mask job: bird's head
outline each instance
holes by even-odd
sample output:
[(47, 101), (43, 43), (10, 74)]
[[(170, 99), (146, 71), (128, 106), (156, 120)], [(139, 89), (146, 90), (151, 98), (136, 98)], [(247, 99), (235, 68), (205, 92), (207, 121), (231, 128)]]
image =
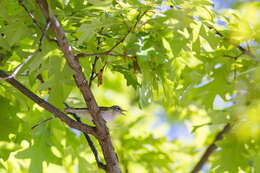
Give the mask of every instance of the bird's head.
[(115, 111), (121, 114), (126, 115), (123, 113), (127, 111), (123, 109), (119, 106), (115, 105), (114, 105), (110, 108), (114, 109), (112, 110)]

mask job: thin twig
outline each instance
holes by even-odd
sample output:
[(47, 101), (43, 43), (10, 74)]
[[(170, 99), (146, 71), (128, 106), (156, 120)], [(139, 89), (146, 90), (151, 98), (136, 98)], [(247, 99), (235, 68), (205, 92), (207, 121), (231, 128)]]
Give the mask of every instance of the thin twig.
[(136, 28), (142, 17), (146, 14), (147, 10), (145, 11), (140, 15), (138, 16), (137, 20), (133, 26), (134, 27), (131, 27), (122, 39), (118, 42), (111, 48), (107, 51), (99, 53), (95, 53), (89, 54), (82, 53), (75, 55), (75, 58), (82, 58), (92, 56), (100, 56), (104, 55), (111, 56), (123, 56), (121, 55), (117, 55), (110, 53), (125, 40), (129, 34), (131, 32), (136, 29)]
[(93, 64), (92, 65), (92, 70), (91, 75), (89, 79), (89, 87), (91, 87), (92, 83), (92, 82), (95, 78), (95, 76), (94, 76), (96, 73), (96, 64), (99, 58), (98, 56), (95, 56), (95, 59)]
[(224, 55), (224, 57), (232, 58), (232, 59), (236, 60), (245, 53), (242, 53), (244, 52), (240, 53), (240, 54), (236, 56)]
[(133, 58), (133, 56), (122, 54), (116, 54), (105, 52), (101, 52), (103, 53), (93, 53), (89, 54), (81, 53), (76, 55), (75, 57), (78, 58), (90, 57), (97, 56), (104, 56), (102, 55), (111, 56), (115, 56), (126, 57), (126, 56), (130, 58)]
[[(55, 116), (50, 118), (49, 118), (38, 123), (31, 128), (33, 130), (43, 124), (47, 122), (56, 118)], [(40, 75), (37, 75), (37, 79), (40, 80), (41, 83), (44, 83), (45, 82), (42, 76), (42, 74), (38, 74)], [(48, 88), (48, 91), (52, 90), (50, 89), (52, 88)]]
[(95, 73), (94, 77), (93, 75), (93, 79), (94, 79), (100, 75), (102, 76), (105, 66), (106, 68), (107, 63), (107, 61), (103, 66), (98, 73)]
[[(50, 118), (49, 118), (38, 123), (31, 128), (33, 130), (39, 126), (47, 122), (56, 118), (55, 116)], [(45, 82), (42, 76), (42, 74), (38, 74), (40, 75), (37, 75), (37, 79), (40, 80), (41, 83), (43, 84)], [(49, 93), (51, 90), (51, 88), (48, 88)]]
[(106, 165), (103, 163), (102, 162), (99, 156), (98, 152), (95, 147), (93, 142), (92, 141), (90, 137), (87, 133), (84, 133), (85, 138), (86, 138), (89, 145), (95, 157), (98, 167), (102, 169), (106, 170)]
[[(241, 51), (242, 53), (247, 55), (253, 58), (257, 58), (256, 57), (249, 49), (247, 50), (238, 44), (233, 42), (232, 42), (226, 38), (225, 38), (223, 34), (222, 34), (215, 28), (209, 25), (205, 25), (210, 29), (213, 29), (216, 33), (218, 35), (224, 39), (227, 40)], [(188, 17), (190, 19), (194, 20), (194, 17), (192, 16), (186, 15), (186, 17)], [(175, 6), (169, 6), (172, 8)], [(177, 7), (179, 8), (176, 8), (180, 10), (181, 8)]]
[[(39, 28), (42, 33), (44, 33), (45, 29), (44, 31), (43, 29), (37, 21), (34, 16), (27, 8), (23, 2), (22, 0), (18, 0), (20, 5), (24, 8), (27, 13), (31, 18), (34, 24)], [(46, 37), (49, 41), (56, 42), (57, 44), (57, 40), (50, 38), (46, 33)]]
[(218, 133), (214, 140), (212, 144), (210, 145), (209, 146), (199, 161), (195, 166), (191, 172), (192, 173), (196, 173), (200, 171), (203, 166), (207, 161), (210, 155), (217, 149), (216, 142), (223, 139), (223, 135), (229, 132), (231, 128), (231, 125), (228, 123), (223, 129), (223, 130)]
[(237, 48), (245, 54), (253, 58), (257, 58), (256, 57), (250, 50), (247, 50), (239, 45), (234, 44), (236, 47), (237, 45)]
[[(99, 56), (95, 56), (95, 59), (93, 64), (92, 65), (92, 70), (91, 75), (89, 79), (89, 86), (91, 89), (92, 82), (95, 78), (94, 79), (94, 75), (96, 72), (96, 64), (99, 58)], [(97, 37), (97, 50), (99, 50), (101, 42), (101, 37)], [(99, 33), (101, 33), (103, 31), (103, 27), (102, 27)]]
[(106, 52), (96, 53), (87, 54), (83, 53), (78, 53), (80, 54), (75, 55), (75, 58), (80, 58), (92, 56), (99, 56), (108, 55), (108, 54), (107, 50)]
[(102, 85), (103, 76), (103, 72), (107, 64), (107, 62), (106, 62), (99, 72), (95, 77), (95, 78), (98, 77), (98, 86)]
[(45, 123), (56, 118), (57, 117), (53, 117), (49, 118), (38, 123), (31, 128), (32, 130)]
[(50, 26), (50, 22), (48, 22), (42, 35), (40, 39), (39, 46), (37, 50), (26, 58), (25, 61), (22, 62), (14, 71), (11, 75), (6, 77), (7, 78), (3, 78), (3, 80), (9, 79), (11, 78), (15, 78), (18, 73), (25, 64), (34, 56), (40, 52), (41, 52), (42, 48), (42, 43), (49, 27)]
[[(229, 42), (239, 49), (242, 53), (249, 56), (253, 58), (257, 58), (256, 57), (250, 50), (247, 50), (238, 44), (234, 43), (229, 40)], [(206, 26), (210, 29), (213, 29), (216, 33), (218, 35), (226, 40), (228, 39), (226, 38), (225, 38), (223, 34), (220, 33), (217, 29), (210, 26)]]
[[(87, 133), (84, 133), (84, 135), (94, 155), (98, 166), (100, 168), (106, 170), (106, 165), (102, 163), (102, 162), (99, 156), (97, 149), (96, 150), (95, 146), (90, 137)], [(78, 122), (82, 123), (82, 122), (79, 116), (78, 116), (74, 113), (70, 113)], [(70, 107), (65, 101), (64, 103), (68, 109)]]
[[(234, 57), (229, 55), (224, 55), (224, 57), (226, 57), (234, 59), (236, 61), (239, 57), (243, 55), (244, 53), (243, 52), (238, 55)], [(237, 72), (237, 65), (235, 61), (234, 68), (234, 81), (236, 81), (237, 75), (236, 76)]]
[[(39, 79), (41, 83), (45, 83), (44, 82), (42, 75), (43, 74), (38, 74), (37, 77), (38, 81)], [(49, 87), (49, 89), (50, 89), (50, 88)]]

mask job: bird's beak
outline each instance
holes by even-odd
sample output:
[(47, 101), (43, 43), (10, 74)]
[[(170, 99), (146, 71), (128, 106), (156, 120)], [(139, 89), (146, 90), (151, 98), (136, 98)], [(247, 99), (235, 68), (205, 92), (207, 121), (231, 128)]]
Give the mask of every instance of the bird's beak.
[(121, 113), (122, 115), (126, 116), (125, 112), (128, 112), (126, 110), (122, 110)]

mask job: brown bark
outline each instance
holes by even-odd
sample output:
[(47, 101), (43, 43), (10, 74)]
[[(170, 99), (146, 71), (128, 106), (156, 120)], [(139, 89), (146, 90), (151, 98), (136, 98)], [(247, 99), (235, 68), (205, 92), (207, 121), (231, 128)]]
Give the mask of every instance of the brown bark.
[(218, 133), (215, 139), (211, 145), (210, 145), (202, 156), (198, 163), (195, 166), (191, 172), (191, 173), (195, 173), (199, 172), (207, 161), (209, 157), (217, 148), (216, 143), (215, 145), (216, 141), (222, 140), (223, 139), (223, 135), (228, 132), (229, 132), (230, 128), (231, 130), (231, 125), (228, 123), (223, 129), (223, 130)]
[(49, 103), (39, 97), (19, 82), (16, 80), (12, 78), (7, 79), (8, 75), (6, 73), (1, 70), (0, 71), (0, 77), (3, 78), (7, 78), (5, 81), (9, 83), (16, 88), (26, 96), (42, 107), (46, 110), (53, 114), (64, 122), (72, 128), (74, 128), (83, 132), (91, 134), (95, 136), (96, 136), (95, 128), (87, 125), (82, 124), (76, 121), (75, 121), (69, 117), (61, 111)]
[(77, 58), (74, 57), (71, 46), (69, 45), (65, 35), (58, 21), (54, 15), (49, 16), (49, 12), (48, 5), (46, 0), (37, 0), (41, 10), (46, 20), (51, 22), (51, 28), (58, 42), (59, 47), (61, 48), (67, 61), (70, 66), (74, 71), (74, 75), (75, 81), (80, 90), (93, 118), (93, 120), (96, 126), (96, 136), (102, 149), (107, 166), (106, 165), (107, 170), (106, 171), (110, 173), (120, 173), (121, 171), (119, 167), (118, 160), (113, 148), (112, 143), (110, 136), (109, 131), (103, 119), (99, 114), (99, 109), (95, 99), (88, 85), (88, 83), (83, 73), (80, 65)]

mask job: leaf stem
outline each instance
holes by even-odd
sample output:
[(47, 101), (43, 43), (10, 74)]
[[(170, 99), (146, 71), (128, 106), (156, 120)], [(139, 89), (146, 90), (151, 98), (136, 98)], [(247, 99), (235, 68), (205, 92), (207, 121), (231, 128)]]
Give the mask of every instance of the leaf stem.
[(38, 49), (26, 58), (25, 61), (24, 61), (15, 69), (13, 73), (5, 78), (2, 79), (4, 80), (12, 78), (15, 78), (18, 73), (25, 64), (34, 56), (40, 52), (41, 52), (42, 48), (42, 43), (49, 27), (50, 26), (50, 22), (48, 22), (40, 39), (39, 45)]

